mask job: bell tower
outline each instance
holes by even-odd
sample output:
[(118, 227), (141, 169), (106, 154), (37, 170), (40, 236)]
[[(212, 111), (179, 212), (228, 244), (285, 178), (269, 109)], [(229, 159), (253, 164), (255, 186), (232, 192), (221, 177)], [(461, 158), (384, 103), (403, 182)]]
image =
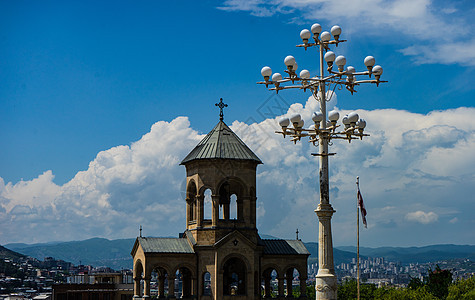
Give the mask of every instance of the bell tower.
[[(212, 245), (234, 230), (238, 230), (250, 240), (257, 243), (258, 238), (256, 224), (256, 166), (263, 163), (228, 126), (224, 123), (223, 108), (227, 106), (220, 98), (220, 102), (216, 104), (220, 109), (220, 121), (185, 158), (181, 163), (186, 169), (186, 227), (188, 232), (192, 234), (197, 243), (203, 245)], [(206, 213), (205, 209), (212, 210)]]

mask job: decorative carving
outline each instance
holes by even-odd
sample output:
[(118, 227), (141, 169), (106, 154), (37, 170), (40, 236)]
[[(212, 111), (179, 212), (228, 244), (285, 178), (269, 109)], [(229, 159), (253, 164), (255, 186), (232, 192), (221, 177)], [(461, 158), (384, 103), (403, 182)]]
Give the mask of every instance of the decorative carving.
[(326, 284), (321, 284), (316, 286), (316, 291), (323, 293), (324, 292), (334, 291), (334, 290), (330, 285)]

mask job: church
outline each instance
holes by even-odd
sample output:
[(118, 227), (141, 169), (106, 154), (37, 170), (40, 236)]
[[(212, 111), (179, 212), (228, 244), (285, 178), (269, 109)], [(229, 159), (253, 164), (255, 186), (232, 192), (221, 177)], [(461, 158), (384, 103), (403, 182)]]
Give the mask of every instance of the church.
[[(220, 109), (220, 119), (216, 125), (181, 162), (186, 171), (186, 229), (176, 238), (137, 237), (131, 253), (133, 261), (134, 297), (146, 299), (155, 296), (159, 298), (204, 299), (209, 300), (233, 299), (292, 298), (294, 290), (301, 291), (299, 298), (305, 298), (307, 271), (307, 259), (310, 254), (301, 240), (263, 239), (259, 236), (256, 224), (256, 173), (258, 165), (263, 163), (252, 151), (224, 122), (223, 107), (227, 106), (222, 100), (216, 104)], [(285, 201), (285, 199), (275, 199), (275, 201)]]

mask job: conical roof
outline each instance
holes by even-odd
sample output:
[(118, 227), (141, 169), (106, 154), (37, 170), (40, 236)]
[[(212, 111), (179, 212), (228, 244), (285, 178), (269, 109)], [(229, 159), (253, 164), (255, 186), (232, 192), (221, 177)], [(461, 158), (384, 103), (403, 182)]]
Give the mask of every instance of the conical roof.
[(200, 142), (183, 160), (180, 165), (183, 165), (193, 160), (206, 159), (222, 159), (245, 160), (254, 161), (259, 164), (263, 163), (232, 130), (221, 120), (219, 122)]

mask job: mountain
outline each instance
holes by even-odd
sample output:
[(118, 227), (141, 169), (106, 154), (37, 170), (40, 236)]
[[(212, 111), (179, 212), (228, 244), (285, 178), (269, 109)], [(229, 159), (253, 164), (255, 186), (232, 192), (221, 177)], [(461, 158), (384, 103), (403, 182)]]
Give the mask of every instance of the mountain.
[(25, 255), (21, 254), (6, 248), (2, 246), (0, 246), (0, 259), (3, 260), (7, 259), (16, 261), (17, 260), (21, 258), (25, 258)]
[[(13, 253), (18, 252), (17, 255), (27, 255), (42, 260), (46, 257), (52, 257), (77, 264), (84, 264), (96, 266), (107, 266), (117, 270), (125, 268), (128, 269), (132, 268), (132, 258), (130, 254), (135, 240), (134, 238), (127, 239), (111, 240), (100, 238), (94, 238), (83, 241), (61, 242), (34, 244), (8, 244), (4, 246), (8, 249), (0, 248), (0, 252), (4, 249)], [(383, 257), (390, 261), (397, 261), (403, 263), (418, 263), (433, 262), (441, 260), (448, 260), (458, 258), (467, 258), (471, 260), (475, 260), (475, 246), (467, 245), (432, 245), (434, 246), (416, 247), (386, 247), (374, 248), (360, 247), (360, 257)], [(356, 247), (351, 246), (334, 248), (334, 259), (335, 265), (342, 263), (349, 263), (352, 259), (356, 257)], [(318, 255), (318, 244), (314, 242), (304, 243), (311, 254), (309, 258), (309, 263), (316, 263)], [(275, 238), (271, 236), (261, 235), (265, 238)]]
[[(435, 245), (420, 247), (382, 247), (376, 248), (360, 247), (360, 255), (374, 257), (383, 257), (390, 261), (397, 261), (405, 264), (410, 263), (424, 263), (461, 258), (475, 260), (475, 245), (460, 245), (444, 244), (442, 245)], [(345, 246), (337, 248), (340, 250), (356, 252), (356, 247), (352, 246)]]
[(29, 256), (42, 260), (46, 257), (53, 257), (62, 260), (71, 262), (76, 265), (83, 264), (97, 266), (107, 266), (117, 270), (124, 268), (132, 268), (132, 258), (130, 254), (135, 240), (134, 238), (128, 239), (109, 240), (102, 238), (93, 238), (88, 240), (80, 241), (47, 243), (27, 245), (23, 244), (7, 244), (5, 247)]

